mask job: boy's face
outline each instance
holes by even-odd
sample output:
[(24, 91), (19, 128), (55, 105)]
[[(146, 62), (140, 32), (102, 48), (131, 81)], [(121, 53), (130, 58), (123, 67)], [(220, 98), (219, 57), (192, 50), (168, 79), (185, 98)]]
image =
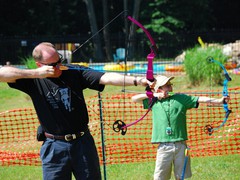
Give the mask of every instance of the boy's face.
[(168, 92), (172, 92), (173, 90), (172, 85), (173, 85), (170, 81), (165, 84), (165, 85), (158, 88), (157, 93), (162, 92), (165, 94), (166, 93), (167, 95)]

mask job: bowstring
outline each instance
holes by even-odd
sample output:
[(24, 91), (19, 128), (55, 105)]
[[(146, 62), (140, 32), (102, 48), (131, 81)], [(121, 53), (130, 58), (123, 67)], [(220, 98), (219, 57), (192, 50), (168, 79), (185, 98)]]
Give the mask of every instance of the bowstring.
[[(212, 100), (213, 96), (213, 69), (215, 64), (213, 62), (209, 62), (211, 67), (210, 79), (209, 77), (210, 81), (210, 90), (211, 94), (210, 92), (210, 97)], [(210, 105), (210, 109), (209, 112), (210, 110), (209, 114), (213, 114), (213, 104), (211, 100), (210, 103), (209, 103)], [(211, 128), (214, 122), (214, 118), (212, 117), (210, 117), (209, 119), (208, 117), (210, 126)]]
[[(213, 83), (214, 78), (213, 77), (214, 70), (213, 70), (215, 67), (215, 63), (211, 62), (207, 62), (207, 59), (205, 59), (206, 61), (202, 67), (201, 65), (198, 69), (197, 67), (198, 71), (198, 73), (202, 74), (203, 73), (208, 73), (205, 70), (206, 68), (207, 70), (210, 65), (210, 77), (206, 79), (206, 85), (208, 85), (210, 92), (211, 93), (207, 93), (210, 99), (211, 97), (211, 99), (215, 96), (212, 95), (216, 94), (214, 92), (213, 85), (216, 83)], [(214, 105), (211, 100), (210, 103), (209, 101), (206, 105), (206, 106), (208, 114), (209, 114), (207, 118), (208, 119), (206, 123), (207, 125), (203, 127), (205, 128), (203, 133), (205, 133), (209, 134), (208, 130), (206, 130), (206, 129), (209, 124), (211, 128), (212, 126), (214, 121), (213, 116), (213, 111)], [(197, 65), (199, 64), (201, 62), (198, 62)], [(205, 86), (205, 83), (204, 84)]]
[(91, 36), (85, 41), (77, 48), (71, 53), (73, 54), (87, 43), (92, 39), (98, 34), (105, 28), (119, 17), (123, 14), (127, 12), (129, 10), (124, 10), (117, 15), (110, 21), (106, 24), (99, 30)]
[[(132, 23), (132, 26), (131, 24), (128, 32), (127, 29), (128, 31), (128, 26), (126, 30), (125, 46), (126, 48), (125, 47), (125, 51), (124, 66), (125, 64), (124, 71), (124, 78), (122, 90), (123, 94), (123, 106), (122, 121), (124, 122), (125, 117), (126, 101), (126, 81), (127, 69), (127, 65), (129, 54), (130, 42), (131, 34), (130, 32), (132, 31), (134, 23), (133, 25)], [(125, 18), (126, 24), (130, 24), (127, 22), (129, 22), (127, 18)]]

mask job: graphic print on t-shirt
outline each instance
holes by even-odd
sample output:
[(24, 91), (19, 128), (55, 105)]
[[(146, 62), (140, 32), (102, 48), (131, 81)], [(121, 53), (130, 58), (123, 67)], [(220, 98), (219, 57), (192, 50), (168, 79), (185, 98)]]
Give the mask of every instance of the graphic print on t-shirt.
[(61, 88), (63, 89), (59, 89), (60, 95), (61, 93), (61, 97), (62, 103), (64, 104), (66, 111), (67, 109), (70, 113), (71, 111), (71, 106), (70, 99), (71, 101), (69, 89), (67, 88)]
[(46, 96), (47, 98), (47, 100), (51, 105), (54, 109), (58, 109), (59, 107), (59, 103), (62, 103), (67, 111), (71, 112), (71, 93), (69, 89), (67, 88), (56, 88), (58, 89), (53, 88), (50, 93), (49, 91)]

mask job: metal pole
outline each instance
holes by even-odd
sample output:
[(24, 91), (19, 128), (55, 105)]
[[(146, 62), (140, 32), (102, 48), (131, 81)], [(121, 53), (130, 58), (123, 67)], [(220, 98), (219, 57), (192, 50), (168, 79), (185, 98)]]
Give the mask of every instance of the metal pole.
[(101, 134), (102, 148), (103, 164), (104, 176), (104, 180), (107, 180), (106, 168), (106, 164), (105, 151), (105, 146), (104, 131), (104, 124), (103, 120), (102, 107), (102, 101), (101, 94), (102, 93), (98, 92), (99, 105), (100, 119)]

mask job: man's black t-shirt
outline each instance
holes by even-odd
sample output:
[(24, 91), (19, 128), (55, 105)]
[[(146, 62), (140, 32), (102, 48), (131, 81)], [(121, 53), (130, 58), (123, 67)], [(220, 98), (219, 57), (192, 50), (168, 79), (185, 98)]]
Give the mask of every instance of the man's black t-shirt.
[(100, 79), (103, 73), (88, 69), (83, 70), (74, 70), (62, 71), (62, 75), (58, 78), (30, 79), (20, 79), (13, 83), (8, 83), (10, 87), (20, 90), (24, 92), (30, 96), (32, 100), (40, 122), (44, 130), (49, 133), (57, 135), (62, 135), (72, 133), (76, 133), (88, 129), (88, 124), (89, 120), (88, 113), (83, 94), (83, 89), (89, 88), (94, 90), (103, 91), (105, 86), (99, 84)]

